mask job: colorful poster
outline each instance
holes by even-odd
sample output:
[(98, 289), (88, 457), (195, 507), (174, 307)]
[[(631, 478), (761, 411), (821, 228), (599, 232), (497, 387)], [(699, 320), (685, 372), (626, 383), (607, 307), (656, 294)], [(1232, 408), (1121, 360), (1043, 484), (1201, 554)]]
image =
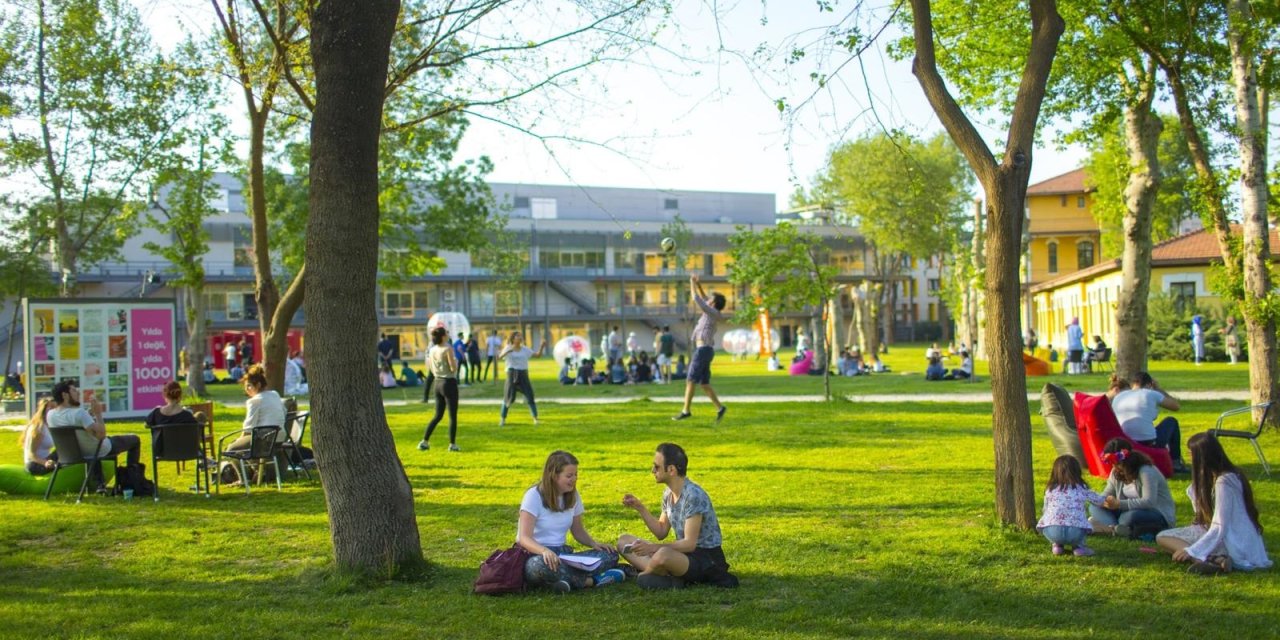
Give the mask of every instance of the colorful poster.
[(75, 309), (64, 309), (59, 311), (58, 316), (58, 329), (61, 334), (79, 333), (79, 312)]
[(102, 335), (82, 335), (82, 342), (83, 352), (82, 357), (86, 360), (101, 360), (106, 358), (103, 344), (104, 338)]
[(117, 334), (122, 334), (127, 333), (128, 325), (128, 310), (123, 308), (113, 308), (108, 311), (108, 328), (110, 333)]
[(127, 342), (128, 338), (125, 336), (109, 336), (108, 341), (108, 357), (115, 359), (122, 359), (127, 357)]
[(82, 314), (80, 327), (81, 333), (102, 333), (105, 331), (104, 318), (104, 310), (100, 308), (85, 309)]
[(59, 341), (58, 359), (64, 361), (80, 359), (80, 340), (79, 336), (73, 335), (71, 336), (60, 336)]
[(34, 352), (33, 361), (51, 361), (55, 360), (54, 355), (56, 353), (55, 338), (51, 336), (39, 336), (34, 339)]
[(41, 308), (33, 310), (33, 324), (36, 333), (43, 334), (53, 334), (55, 329), (54, 320), (54, 313), (52, 309), (46, 308)]
[(135, 309), (129, 315), (130, 343), (130, 374), (133, 380), (131, 403), (134, 410), (164, 404), (163, 385), (173, 379), (174, 348), (173, 337), (174, 318), (172, 309)]

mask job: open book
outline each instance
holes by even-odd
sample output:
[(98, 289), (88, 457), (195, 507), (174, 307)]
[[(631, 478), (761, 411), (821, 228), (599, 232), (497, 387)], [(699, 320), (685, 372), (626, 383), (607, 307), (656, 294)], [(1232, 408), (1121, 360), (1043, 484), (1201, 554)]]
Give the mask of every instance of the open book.
[(593, 571), (601, 564), (601, 558), (594, 556), (571, 554), (559, 555), (560, 560), (571, 567), (587, 571)]

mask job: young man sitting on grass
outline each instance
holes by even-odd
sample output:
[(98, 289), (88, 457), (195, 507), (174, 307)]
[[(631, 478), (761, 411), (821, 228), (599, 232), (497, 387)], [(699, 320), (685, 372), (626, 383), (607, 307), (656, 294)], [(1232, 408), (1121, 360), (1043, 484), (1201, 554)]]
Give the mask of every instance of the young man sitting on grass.
[(619, 552), (641, 572), (637, 577), (638, 586), (653, 589), (682, 588), (687, 583), (705, 583), (728, 588), (738, 587), (738, 579), (731, 574), (721, 546), (722, 539), (717, 517), (709, 497), (705, 491), (686, 477), (688, 462), (687, 455), (679, 445), (664, 442), (657, 447), (652, 470), (656, 482), (667, 485), (662, 496), (662, 516), (656, 519), (638, 498), (631, 494), (624, 495), (623, 504), (639, 513), (651, 533), (659, 540), (665, 539), (671, 530), (675, 529), (676, 541), (663, 544), (645, 541), (629, 534), (621, 536), (618, 543)]

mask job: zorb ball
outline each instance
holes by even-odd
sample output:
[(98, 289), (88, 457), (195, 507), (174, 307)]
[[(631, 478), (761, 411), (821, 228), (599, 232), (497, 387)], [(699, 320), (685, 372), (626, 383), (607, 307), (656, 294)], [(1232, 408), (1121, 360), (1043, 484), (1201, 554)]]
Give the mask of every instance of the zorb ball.
[(575, 335), (570, 335), (563, 338), (556, 343), (553, 349), (553, 356), (557, 364), (563, 364), (567, 358), (573, 365), (577, 366), (581, 360), (591, 357), (589, 343), (584, 339)]
[[(760, 353), (762, 342), (762, 337), (759, 330), (753, 329), (749, 331), (749, 346), (748, 344), (749, 353)], [(773, 347), (773, 351), (777, 350), (781, 336), (777, 330), (770, 329), (769, 333), (771, 338), (770, 343)]]
[(445, 327), (450, 341), (451, 342), (457, 339), (459, 333), (464, 333), (469, 338), (472, 330), (468, 320), (465, 315), (459, 312), (438, 312), (430, 316), (427, 322), (427, 332), (429, 337), (431, 331), (441, 326)]
[(736, 356), (742, 356), (749, 352), (750, 332), (744, 329), (737, 329), (726, 332), (722, 338), (722, 346), (725, 351)]
[(664, 253), (672, 253), (676, 247), (676, 243), (674, 239), (670, 237), (664, 237), (661, 241), (661, 247)]

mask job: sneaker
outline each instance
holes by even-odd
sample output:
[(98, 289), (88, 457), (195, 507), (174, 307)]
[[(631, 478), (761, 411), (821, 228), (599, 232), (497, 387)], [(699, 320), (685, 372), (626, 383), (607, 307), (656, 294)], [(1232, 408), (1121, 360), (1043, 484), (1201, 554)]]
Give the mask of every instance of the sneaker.
[(1156, 534), (1152, 532), (1147, 532), (1139, 535), (1138, 539), (1144, 542), (1152, 543), (1156, 541)]
[(1086, 546), (1076, 546), (1073, 551), (1073, 555), (1081, 557), (1087, 557), (1092, 556), (1096, 553), (1092, 549)]
[(683, 579), (670, 576), (647, 573), (642, 573), (636, 577), (636, 582), (639, 587), (647, 589), (679, 589), (684, 587), (685, 583)]
[(505, 418), (500, 418), (499, 425), (498, 425), (500, 428), (505, 426), (506, 422), (505, 423)]
[(1055, 556), (1064, 554), (1065, 550), (1062, 545), (1058, 543), (1054, 543), (1052, 546), (1052, 552)]
[(553, 591), (559, 594), (568, 594), (571, 590), (571, 586), (566, 580), (560, 580), (551, 584), (550, 587)]
[(1203, 562), (1196, 561), (1188, 568), (1188, 572), (1199, 575), (1209, 576), (1228, 573), (1232, 570), (1232, 565), (1229, 556), (1221, 555), (1211, 555)]
[(423, 440), (418, 443), (417, 448), (421, 451), (425, 451), (429, 450), (429, 443), (425, 440)]
[(539, 425), (539, 421), (537, 417), (535, 415), (532, 420), (534, 425), (536, 426)]
[(1177, 474), (1190, 473), (1191, 469), (1185, 464), (1183, 460), (1179, 459), (1174, 461), (1172, 465), (1173, 472)]
[(682, 412), (672, 418), (673, 421), (677, 421), (684, 420), (691, 417), (691, 413), (687, 412)]
[(596, 587), (599, 587), (611, 584), (623, 582), (625, 579), (625, 573), (620, 569), (614, 568), (605, 571), (593, 577), (594, 582)]
[(1119, 524), (1114, 527), (1113, 533), (1115, 537), (1131, 539), (1133, 538), (1133, 533), (1132, 529), (1129, 525)]
[(449, 451), (455, 452), (459, 452), (462, 450), (455, 444), (451, 443), (448, 448)]
[(718, 424), (720, 423), (726, 413), (727, 407), (722, 404), (717, 413), (715, 423)]

